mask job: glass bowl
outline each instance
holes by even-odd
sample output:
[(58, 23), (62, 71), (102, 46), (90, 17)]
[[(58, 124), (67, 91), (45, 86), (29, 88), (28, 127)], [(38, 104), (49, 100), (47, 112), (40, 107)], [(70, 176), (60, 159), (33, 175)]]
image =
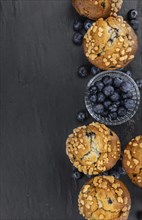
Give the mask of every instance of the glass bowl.
[[(124, 123), (131, 119), (134, 116), (138, 109), (140, 102), (140, 93), (137, 85), (134, 80), (125, 73), (124, 73), (120, 71), (113, 71), (109, 70), (111, 71), (104, 71), (98, 74), (90, 80), (87, 86), (85, 94), (85, 104), (88, 111), (91, 116), (97, 121), (104, 124), (109, 125), (119, 125)], [(108, 117), (104, 117), (98, 114), (97, 114), (93, 111), (93, 107), (89, 99), (89, 88), (96, 82), (103, 79), (102, 78), (105, 76), (110, 76), (113, 78), (119, 77), (125, 81), (129, 82), (132, 86), (132, 90), (131, 91), (133, 95), (132, 100), (133, 98), (135, 105), (133, 109), (127, 110), (127, 114), (126, 115), (122, 117), (118, 116), (117, 119), (113, 120), (112, 119)]]

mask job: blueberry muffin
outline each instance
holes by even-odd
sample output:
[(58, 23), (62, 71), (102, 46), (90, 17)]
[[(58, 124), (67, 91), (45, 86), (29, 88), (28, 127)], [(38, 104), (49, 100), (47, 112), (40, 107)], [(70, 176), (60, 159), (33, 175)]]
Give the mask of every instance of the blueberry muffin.
[(119, 180), (116, 179), (112, 176), (99, 176), (92, 179), (86, 183), (80, 191), (78, 201), (80, 214), (86, 219), (91, 220), (126, 220), (128, 219), (129, 213), (131, 206), (131, 200), (129, 192), (125, 185)]
[(74, 132), (68, 136), (66, 143), (66, 152), (70, 160), (73, 164), (79, 171), (85, 173), (83, 174), (96, 175), (104, 171), (108, 170), (114, 166), (118, 160), (120, 156), (120, 142), (118, 136), (112, 131), (109, 128), (102, 124), (98, 123), (92, 123), (87, 126), (82, 126), (77, 128), (72, 131)]
[(126, 147), (124, 151), (123, 162), (123, 166), (127, 174), (130, 178), (134, 184), (139, 185), (137, 186), (142, 187), (142, 135), (140, 136), (138, 136), (130, 141)]
[(79, 14), (83, 16), (85, 16), (93, 20), (97, 20), (99, 18), (106, 18), (111, 15), (112, 16), (117, 16), (117, 14), (120, 9), (122, 5), (123, 0), (72, 0), (72, 3), (74, 7)]
[(102, 18), (98, 19), (89, 29), (85, 35), (83, 40), (84, 52), (89, 61), (89, 62), (103, 70), (113, 70), (124, 67), (130, 62), (134, 59), (138, 46), (138, 42), (136, 34), (126, 21), (124, 21), (122, 17), (118, 16), (119, 17), (110, 17), (105, 20)]

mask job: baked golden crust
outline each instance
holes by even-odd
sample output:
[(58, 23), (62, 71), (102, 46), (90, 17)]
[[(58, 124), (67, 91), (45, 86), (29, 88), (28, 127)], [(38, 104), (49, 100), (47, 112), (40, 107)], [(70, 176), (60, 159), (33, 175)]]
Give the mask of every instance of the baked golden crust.
[(82, 126), (75, 129), (74, 129), (72, 134), (67, 138), (66, 145), (66, 152), (70, 160), (77, 169), (81, 172), (91, 175), (100, 173), (106, 170), (108, 170), (114, 166), (118, 160), (120, 156), (120, 142), (118, 136), (112, 131), (109, 128), (102, 124), (93, 122), (87, 126)]
[(103, 70), (112, 70), (124, 67), (125, 66), (134, 59), (138, 46), (138, 40), (136, 34), (126, 21), (125, 22), (121, 16), (117, 16), (116, 18), (112, 17), (110, 17), (105, 20), (103, 20), (103, 18), (98, 19), (89, 29), (85, 35), (84, 38), (83, 42), (84, 52), (89, 62)]
[(130, 141), (126, 147), (124, 151), (123, 162), (122, 160), (123, 166), (127, 174), (134, 184), (139, 185), (137, 186), (142, 187), (142, 135), (140, 135)]
[(96, 20), (100, 18), (107, 18), (109, 16), (117, 16), (117, 14), (121, 7), (123, 2), (123, 0), (72, 0), (72, 3), (77, 12), (82, 16), (85, 16), (93, 20)]
[(80, 214), (86, 219), (91, 220), (98, 220), (102, 219), (107, 220), (127, 220), (129, 215), (129, 213), (131, 206), (131, 200), (129, 192), (125, 185), (119, 180), (116, 179), (112, 176), (99, 176), (92, 179), (85, 184), (82, 188), (79, 194), (78, 201)]

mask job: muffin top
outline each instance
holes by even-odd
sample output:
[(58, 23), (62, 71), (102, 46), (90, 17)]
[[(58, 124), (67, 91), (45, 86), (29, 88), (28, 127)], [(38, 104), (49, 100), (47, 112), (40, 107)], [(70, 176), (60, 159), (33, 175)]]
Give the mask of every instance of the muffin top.
[(83, 44), (84, 48), (84, 52), (89, 61), (90, 62), (101, 69), (106, 70), (112, 70), (124, 67), (125, 66), (131, 61), (132, 61), (135, 56), (138, 46), (138, 42), (137, 37), (133, 30), (125, 20), (124, 22), (123, 17), (119, 16), (117, 17), (110, 17), (105, 20), (103, 20), (103, 18), (98, 19), (89, 29), (85, 35), (84, 38)]
[(83, 16), (85, 16), (93, 20), (97, 20), (99, 18), (106, 18), (111, 15), (112, 16), (117, 16), (117, 14), (122, 5), (123, 0), (72, 0), (72, 3), (74, 7), (79, 14)]
[(126, 147), (124, 151), (123, 162), (123, 166), (126, 171), (126, 172), (132, 181), (134, 183), (140, 187), (142, 187), (142, 135), (140, 135), (130, 141)]
[(125, 185), (119, 180), (116, 179), (112, 176), (98, 176), (88, 181), (82, 188), (79, 194), (79, 196), (78, 201), (80, 214), (85, 218), (89, 220), (102, 220), (100, 219), (109, 220), (126, 220), (128, 219), (129, 211), (131, 207), (131, 201), (129, 192)]
[(70, 160), (73, 164), (79, 171), (90, 175), (94, 174), (94, 175), (104, 171), (108, 170), (114, 166), (118, 160), (120, 156), (120, 142), (118, 136), (112, 131), (109, 128), (102, 124), (93, 122), (87, 126), (82, 126), (75, 129), (74, 129), (72, 134), (67, 138), (66, 145), (66, 152)]

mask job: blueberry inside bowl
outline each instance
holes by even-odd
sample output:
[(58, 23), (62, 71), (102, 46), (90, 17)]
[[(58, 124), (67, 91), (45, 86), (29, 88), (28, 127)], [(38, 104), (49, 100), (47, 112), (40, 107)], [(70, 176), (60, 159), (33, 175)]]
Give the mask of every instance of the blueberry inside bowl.
[(137, 85), (133, 79), (124, 73), (120, 71), (104, 71), (98, 74), (90, 80), (87, 86), (85, 94), (85, 104), (87, 109), (90, 114), (95, 120), (105, 124), (108, 125), (118, 125), (126, 122), (132, 118), (134, 116), (138, 109), (140, 102), (140, 93)]

